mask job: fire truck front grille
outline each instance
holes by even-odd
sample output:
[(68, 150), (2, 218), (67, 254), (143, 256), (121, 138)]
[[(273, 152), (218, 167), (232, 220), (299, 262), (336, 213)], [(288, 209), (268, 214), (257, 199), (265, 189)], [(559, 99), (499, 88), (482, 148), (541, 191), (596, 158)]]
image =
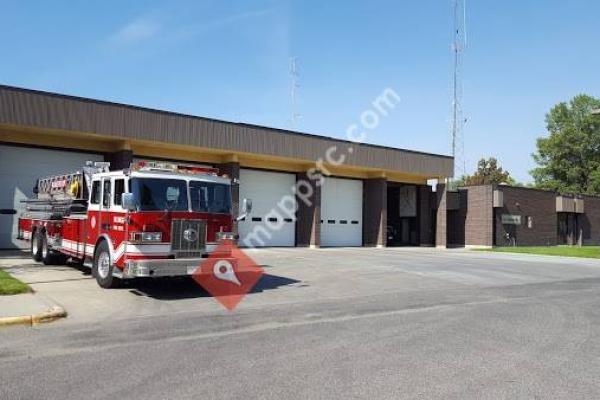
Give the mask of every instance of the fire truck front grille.
[(206, 238), (206, 220), (172, 219), (171, 236), (171, 249), (176, 257), (199, 257), (205, 252)]

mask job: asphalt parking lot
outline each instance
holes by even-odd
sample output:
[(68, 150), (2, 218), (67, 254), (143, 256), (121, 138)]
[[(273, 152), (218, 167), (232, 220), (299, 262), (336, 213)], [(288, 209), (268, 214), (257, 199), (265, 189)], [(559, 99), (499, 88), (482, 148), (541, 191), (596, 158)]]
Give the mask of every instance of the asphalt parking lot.
[[(486, 253), (461, 250), (441, 250), (422, 248), (372, 249), (364, 248), (329, 249), (307, 249), (273, 248), (245, 250), (253, 260), (264, 268), (265, 274), (257, 286), (240, 304), (238, 311), (255, 310), (265, 307), (280, 307), (340, 299), (355, 299), (392, 293), (406, 293), (436, 291), (448, 291), (461, 288), (498, 287), (590, 278), (600, 278), (600, 269), (597, 261), (589, 260)], [(188, 312), (205, 313), (227, 313), (214, 299), (190, 279), (153, 279), (130, 282), (120, 289), (105, 290), (98, 287), (88, 269), (78, 269), (72, 266), (44, 266), (24, 256), (19, 258), (3, 257), (0, 263), (18, 278), (29, 284), (38, 294), (63, 307), (69, 312), (70, 316), (63, 324), (110, 321), (135, 317), (146, 317)]]
[[(182, 281), (146, 281), (116, 290), (101, 290), (87, 273), (70, 267), (39, 267), (26, 259), (2, 258), (0, 263), (31, 284), (41, 295), (48, 296), (70, 311), (68, 319), (35, 328), (12, 328), (0, 331), (0, 379), (7, 383), (0, 388), (0, 398), (79, 398), (82, 392), (90, 399), (116, 395), (126, 398), (197, 398), (198, 394), (210, 398), (438, 398), (442, 399), (557, 398), (600, 398), (600, 337), (600, 263), (594, 260), (473, 252), (462, 250), (356, 248), (352, 249), (274, 249), (252, 250), (247, 253), (265, 268), (267, 275), (233, 312), (227, 311), (193, 283)], [(110, 387), (103, 386), (97, 379), (110, 380)], [(113, 368), (129, 373), (114, 375)]]

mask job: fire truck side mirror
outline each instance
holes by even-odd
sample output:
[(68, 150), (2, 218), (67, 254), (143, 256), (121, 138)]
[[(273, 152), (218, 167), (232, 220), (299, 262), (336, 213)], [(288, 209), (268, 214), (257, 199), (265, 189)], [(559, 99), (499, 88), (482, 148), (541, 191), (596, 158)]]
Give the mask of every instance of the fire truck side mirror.
[(14, 215), (18, 212), (14, 209), (0, 209), (0, 215)]
[(238, 216), (236, 220), (239, 221), (244, 219), (247, 215), (251, 213), (252, 207), (252, 200), (244, 198), (242, 202), (242, 206), (240, 211), (240, 215)]
[(123, 193), (122, 196), (121, 201), (121, 205), (123, 209), (130, 211), (136, 211), (137, 207), (137, 206), (133, 193)]
[(252, 209), (252, 200), (250, 199), (244, 198), (243, 201), (242, 211), (244, 214), (248, 214), (251, 213)]

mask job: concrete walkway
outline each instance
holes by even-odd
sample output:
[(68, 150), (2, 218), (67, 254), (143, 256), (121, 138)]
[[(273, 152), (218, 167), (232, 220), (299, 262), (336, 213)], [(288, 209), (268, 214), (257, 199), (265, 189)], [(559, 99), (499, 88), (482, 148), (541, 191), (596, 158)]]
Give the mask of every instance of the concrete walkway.
[[(33, 293), (27, 293), (12, 295), (0, 296), (0, 326), (22, 324), (31, 324), (43, 317), (55, 315), (61, 315), (66, 314), (63, 308), (52, 299), (44, 294), (35, 292), (35, 287)], [(30, 285), (33, 283), (25, 275), (25, 271), (23, 265), (30, 263), (28, 254), (24, 252), (14, 251), (2, 251), (0, 254), (0, 269), (6, 271), (16, 278)]]
[(26, 294), (21, 294), (5, 296), (0, 296), (0, 319), (7, 317), (17, 317), (26, 315), (28, 316), (42, 313), (56, 305), (53, 302), (43, 296), (31, 293), (24, 293)]

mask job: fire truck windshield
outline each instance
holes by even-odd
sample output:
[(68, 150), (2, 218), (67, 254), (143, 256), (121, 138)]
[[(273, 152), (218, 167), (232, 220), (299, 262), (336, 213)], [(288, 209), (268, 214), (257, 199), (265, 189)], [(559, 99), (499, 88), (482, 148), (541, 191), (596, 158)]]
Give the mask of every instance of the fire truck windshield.
[(175, 179), (145, 178), (132, 178), (130, 182), (130, 188), (135, 198), (139, 211), (188, 211), (187, 185), (185, 180)]
[(192, 210), (197, 212), (218, 213), (229, 214), (231, 210), (231, 199), (230, 186), (223, 184), (199, 181), (190, 181), (190, 195)]

